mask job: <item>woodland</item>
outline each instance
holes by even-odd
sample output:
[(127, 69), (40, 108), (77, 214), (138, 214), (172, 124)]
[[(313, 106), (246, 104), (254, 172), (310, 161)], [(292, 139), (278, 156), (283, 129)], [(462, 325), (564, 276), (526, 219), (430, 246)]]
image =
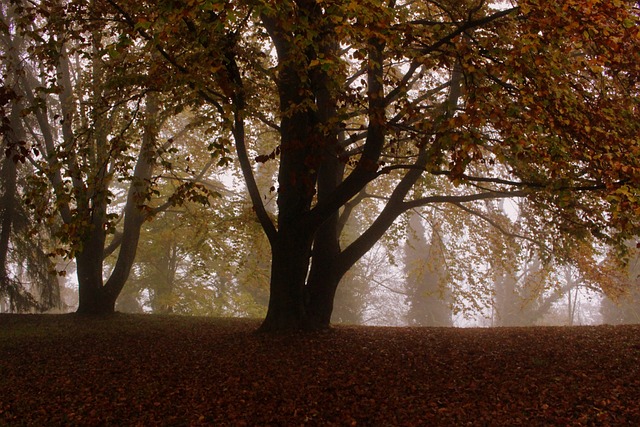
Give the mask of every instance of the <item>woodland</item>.
[(640, 318), (639, 249), (640, 219), (640, 10), (637, 2), (626, 0), (501, 1), (323, 0), (197, 0), (177, 1), (83, 0), (10, 0), (0, 4), (0, 125), (2, 132), (0, 215), (0, 312), (77, 312), (83, 319), (122, 311), (261, 318), (255, 328), (263, 332), (327, 330), (332, 323), (420, 326), (459, 326), (470, 318), (483, 319), (485, 327), (578, 323), (578, 305), (594, 298), (597, 323), (637, 323)]

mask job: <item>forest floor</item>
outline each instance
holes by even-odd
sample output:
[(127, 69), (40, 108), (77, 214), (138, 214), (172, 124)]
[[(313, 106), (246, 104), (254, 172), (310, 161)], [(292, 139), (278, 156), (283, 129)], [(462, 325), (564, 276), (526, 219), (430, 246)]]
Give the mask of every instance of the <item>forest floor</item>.
[(477, 329), (435, 328), (395, 328), (340, 326), (321, 333), (264, 335), (254, 333), (259, 321), (147, 315), (121, 315), (93, 320), (72, 315), (0, 315), (0, 425), (137, 425), (294, 426), (298, 425), (375, 426), (568, 426), (640, 426), (640, 326), (554, 327)]

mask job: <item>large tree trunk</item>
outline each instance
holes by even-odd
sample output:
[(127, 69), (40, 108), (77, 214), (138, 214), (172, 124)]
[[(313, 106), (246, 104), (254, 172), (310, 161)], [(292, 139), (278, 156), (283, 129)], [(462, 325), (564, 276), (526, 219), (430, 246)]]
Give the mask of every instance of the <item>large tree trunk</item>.
[(315, 190), (320, 157), (319, 149), (323, 141), (323, 135), (317, 130), (318, 116), (309, 105), (315, 103), (308, 64), (311, 58), (296, 45), (281, 28), (282, 22), (264, 17), (265, 25), (274, 42), (281, 65), (278, 81), (278, 90), (282, 120), (280, 128), (281, 145), (280, 166), (278, 177), (278, 229), (275, 235), (270, 236), (272, 255), (270, 298), (267, 315), (260, 329), (264, 331), (306, 329), (311, 327), (305, 308), (304, 293), (306, 280), (308, 273), (313, 235), (317, 227), (308, 217)]
[(115, 305), (115, 300), (109, 301), (105, 296), (103, 281), (103, 264), (104, 232), (101, 230), (91, 230), (87, 232), (87, 236), (83, 241), (83, 246), (80, 252), (76, 256), (76, 263), (78, 283), (79, 299), (77, 313), (82, 314), (92, 314), (99, 315), (113, 313)]
[[(281, 145), (278, 198), (278, 231), (274, 232), (265, 227), (272, 247), (272, 272), (268, 313), (260, 330), (305, 329), (329, 326), (337, 284), (347, 270), (337, 265), (340, 250), (338, 245), (337, 216), (339, 208), (355, 195), (375, 176), (385, 138), (385, 106), (383, 83), (383, 58), (384, 42), (371, 39), (369, 47), (370, 60), (367, 69), (369, 102), (367, 114), (369, 123), (366, 142), (355, 170), (343, 182), (338, 159), (338, 122), (335, 118), (338, 105), (330, 88), (333, 78), (310, 63), (320, 54), (330, 58), (338, 47), (329, 22), (323, 23), (318, 9), (311, 4), (301, 3), (297, 11), (298, 15), (307, 15), (308, 22), (318, 25), (309, 35), (316, 38), (321, 52), (299, 45), (293, 35), (288, 33), (288, 20), (280, 21), (276, 18), (263, 16), (263, 22), (275, 45), (280, 65), (277, 84), (282, 118), (280, 127)], [(305, 290), (314, 236), (314, 267)], [(318, 191), (318, 202), (312, 212), (311, 205), (316, 187)], [(237, 143), (242, 141), (241, 134), (236, 132)], [(350, 258), (342, 266), (353, 263)], [(251, 173), (246, 166), (243, 171)], [(302, 33), (309, 28), (300, 28)]]
[(316, 235), (313, 250), (313, 261), (307, 285), (307, 298), (306, 302), (309, 318), (317, 328), (328, 328), (330, 324), (336, 291), (342, 276), (336, 269), (335, 261), (340, 252), (338, 238), (337, 213), (321, 226)]
[[(329, 219), (322, 224), (314, 236), (312, 264), (307, 284), (307, 308), (310, 319), (318, 328), (328, 328), (330, 324), (336, 291), (343, 275), (338, 272), (335, 263), (340, 253), (340, 238), (341, 230), (339, 213), (335, 212)], [(335, 155), (326, 157), (319, 172), (318, 187), (318, 200), (322, 201), (334, 191), (342, 180), (344, 172), (344, 166)]]
[(305, 230), (299, 231), (279, 229), (278, 240), (272, 247), (272, 258), (270, 292), (270, 296), (267, 314), (260, 328), (261, 332), (314, 329), (314, 327), (307, 314), (305, 306), (305, 283), (308, 271), (311, 248), (311, 238)]
[(308, 274), (313, 234), (315, 230), (312, 224), (305, 220), (310, 208), (315, 178), (303, 165), (313, 148), (313, 143), (304, 140), (304, 135), (309, 128), (309, 114), (304, 113), (293, 116), (291, 120), (283, 119), (282, 123), (283, 127), (281, 165), (279, 177), (278, 220), (279, 227), (276, 235), (270, 239), (272, 258), (269, 305), (267, 315), (261, 327), (261, 331), (309, 329), (311, 326), (305, 310), (304, 297), (305, 282)]

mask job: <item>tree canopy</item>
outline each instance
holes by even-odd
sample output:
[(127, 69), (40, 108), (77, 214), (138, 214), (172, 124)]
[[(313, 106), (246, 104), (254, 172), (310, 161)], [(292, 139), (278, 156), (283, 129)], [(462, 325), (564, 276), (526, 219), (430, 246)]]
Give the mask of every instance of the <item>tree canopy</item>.
[[(43, 35), (44, 27), (31, 28), (26, 34), (64, 57), (63, 39), (95, 46), (84, 57), (105, 73), (110, 63), (111, 88), (129, 87), (93, 99), (111, 112), (129, 96), (197, 109), (214, 135), (208, 144), (212, 152), (226, 160), (233, 149), (241, 167), (254, 210), (271, 246), (270, 300), (263, 330), (312, 328), (328, 326), (338, 284), (347, 271), (385, 234), (400, 215), (418, 207), (449, 204), (466, 212), (488, 217), (485, 200), (519, 198), (521, 225), (531, 244), (543, 242), (558, 256), (569, 256), (576, 241), (594, 238), (620, 244), (638, 233), (640, 168), (638, 81), (640, 66), (639, 9), (634, 1), (493, 2), (489, 1), (459, 1), (339, 0), (135, 2), (127, 0), (98, 0), (17, 4), (18, 16), (33, 10), (45, 21), (61, 15), (59, 34)], [(277, 163), (277, 181), (270, 186), (277, 195), (277, 213), (270, 213), (256, 181), (256, 163)], [(376, 200), (372, 220), (357, 238), (345, 244), (341, 236), (348, 216), (369, 208), (362, 200)], [(108, 135), (128, 135), (127, 121), (115, 123)], [(116, 147), (124, 153), (132, 144), (120, 136)], [(53, 89), (62, 88), (60, 73), (51, 75)]]

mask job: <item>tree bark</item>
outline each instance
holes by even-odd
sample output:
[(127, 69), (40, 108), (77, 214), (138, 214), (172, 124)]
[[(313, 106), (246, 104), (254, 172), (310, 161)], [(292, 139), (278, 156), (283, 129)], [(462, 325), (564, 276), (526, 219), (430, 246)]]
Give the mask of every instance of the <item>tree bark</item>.
[(77, 313), (82, 314), (92, 314), (99, 315), (113, 313), (115, 305), (115, 298), (111, 301), (106, 297), (103, 286), (103, 263), (104, 233), (101, 226), (99, 230), (89, 230), (86, 236), (83, 240), (83, 246), (76, 256), (76, 262), (79, 298)]
[(340, 252), (339, 237), (337, 230), (338, 216), (336, 213), (319, 228), (314, 241), (312, 264), (306, 288), (307, 295), (306, 302), (309, 318), (316, 328), (328, 328), (330, 325), (336, 291), (342, 277), (337, 270), (335, 262)]
[(108, 300), (116, 300), (128, 278), (135, 259), (142, 226), (148, 215), (144, 209), (144, 204), (151, 185), (151, 179), (155, 162), (155, 149), (158, 131), (158, 101), (155, 95), (151, 94), (146, 97), (147, 105), (142, 144), (134, 170), (133, 178), (130, 185), (124, 212), (123, 236), (115, 266), (105, 286)]
[(311, 325), (305, 309), (305, 285), (309, 269), (312, 241), (317, 226), (308, 220), (317, 180), (317, 170), (320, 164), (320, 153), (318, 147), (322, 146), (323, 136), (317, 131), (318, 117), (310, 106), (315, 103), (308, 64), (310, 59), (281, 27), (282, 22), (266, 17), (262, 17), (266, 28), (274, 42), (281, 67), (277, 83), (281, 116), (280, 136), (281, 142), (280, 168), (278, 176), (278, 230), (270, 239), (272, 254), (270, 297), (267, 314), (260, 331), (310, 329)]
[[(437, 153), (440, 142), (436, 140), (430, 148), (423, 147), (414, 164), (415, 168), (408, 170), (393, 191), (386, 205), (376, 219), (363, 234), (342, 251), (338, 242), (341, 228), (336, 210), (321, 227), (322, 232), (318, 231), (314, 245), (314, 253), (313, 264), (308, 284), (310, 298), (308, 310), (315, 322), (322, 327), (329, 327), (335, 295), (340, 282), (349, 269), (375, 245), (398, 217), (409, 209), (410, 205), (403, 201), (422, 174), (422, 170), (433, 160)], [(370, 67), (368, 71), (369, 89), (369, 126), (368, 139), (363, 157), (372, 165), (377, 164), (385, 137), (385, 104), (383, 94), (382, 82), (383, 44), (373, 42), (370, 48)], [(332, 167), (331, 159), (324, 159), (323, 165), (327, 165), (328, 175), (324, 177), (321, 170), (319, 185), (318, 205), (326, 199), (332, 199), (343, 183), (343, 171), (336, 162)], [(461, 74), (458, 68), (452, 74), (452, 90), (443, 108), (443, 116), (451, 114), (460, 95)], [(362, 181), (359, 185), (359, 190), (365, 187), (367, 181)], [(359, 167), (367, 166), (361, 160)], [(327, 190), (322, 191), (323, 184)]]
[[(12, 159), (14, 150), (10, 150), (5, 157), (5, 146), (3, 143), (0, 156), (4, 156), (0, 165), (0, 181), (3, 187), (2, 195), (0, 198), (0, 296), (10, 288), (9, 275), (8, 259), (12, 229), (16, 211), (16, 198), (17, 186), (16, 182), (17, 174), (17, 167), (16, 162)], [(7, 137), (5, 142), (10, 142)]]
[[(330, 326), (336, 292), (342, 276), (336, 269), (336, 260), (340, 253), (340, 214), (336, 211), (320, 226), (314, 237), (311, 269), (307, 284), (307, 309), (310, 318), (317, 328), (326, 328)], [(326, 157), (319, 172), (318, 189), (318, 200), (322, 201), (336, 189), (344, 174), (344, 164), (340, 163), (336, 155)]]
[(277, 242), (272, 247), (272, 259), (270, 289), (270, 296), (267, 314), (259, 330), (261, 332), (268, 332), (294, 330), (307, 330), (315, 328), (307, 314), (305, 303), (305, 283), (308, 271), (311, 248), (311, 237), (306, 230), (286, 229), (281, 228), (278, 233)]

